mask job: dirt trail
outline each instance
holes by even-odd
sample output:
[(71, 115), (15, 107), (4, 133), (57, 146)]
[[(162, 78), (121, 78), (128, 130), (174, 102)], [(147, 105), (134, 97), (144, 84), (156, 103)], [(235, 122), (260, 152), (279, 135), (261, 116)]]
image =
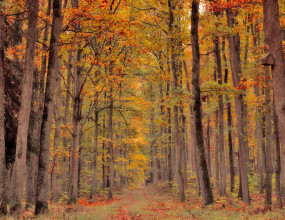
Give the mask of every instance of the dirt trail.
[(154, 190), (149, 188), (139, 189), (133, 191), (129, 191), (127, 194), (123, 195), (121, 200), (116, 214), (111, 216), (110, 219), (117, 220), (139, 220), (144, 219), (148, 220), (157, 219), (190, 219), (190, 213), (185, 210), (181, 204), (178, 206), (176, 202), (170, 197), (164, 194), (160, 194)]

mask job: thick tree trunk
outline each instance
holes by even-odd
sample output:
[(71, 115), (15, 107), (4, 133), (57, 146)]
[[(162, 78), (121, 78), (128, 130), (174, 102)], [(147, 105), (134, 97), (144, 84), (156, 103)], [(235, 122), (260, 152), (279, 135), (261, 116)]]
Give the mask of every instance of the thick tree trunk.
[[(54, 114), (55, 118), (55, 123), (54, 144), (54, 150), (55, 152), (58, 148), (60, 144), (60, 136), (62, 117), (62, 112), (61, 114), (62, 108), (62, 102), (61, 95), (62, 97), (61, 80), (61, 63), (60, 61), (57, 67), (56, 85), (55, 106), (55, 110)], [(51, 173), (51, 201), (56, 202), (58, 201), (58, 189), (57, 185), (58, 185), (57, 181), (57, 177), (58, 155), (56, 154), (54, 155)]]
[[(28, 135), (27, 146), (26, 167), (26, 174), (27, 172), (26, 179), (26, 202), (25, 209), (27, 209), (33, 205), (35, 204), (35, 199), (36, 191), (35, 193), (36, 185), (37, 166), (38, 164), (38, 148), (37, 141), (38, 137), (36, 136), (38, 131), (40, 127), (38, 125), (38, 121), (36, 121), (37, 117), (35, 106), (34, 107), (33, 103), (38, 102), (37, 98), (37, 93), (35, 88), (33, 88), (32, 103), (32, 108), (30, 118)], [(34, 84), (38, 84), (37, 80), (36, 82), (35, 80)], [(38, 77), (34, 77), (35, 79)]]
[[(247, 174), (248, 170), (247, 158), (246, 139), (247, 135), (245, 129), (244, 129), (246, 125), (244, 115), (244, 96), (242, 93), (235, 96), (235, 104), (237, 120), (236, 124), (237, 124), (238, 137), (239, 147), (239, 157), (240, 179), (240, 187), (242, 198), (245, 203), (250, 203), (250, 199)], [(235, 34), (228, 37), (229, 43), (229, 55), (232, 73), (233, 85), (238, 88), (241, 81), (241, 70), (240, 47), (240, 38), (238, 33)], [(227, 20), (229, 28), (233, 28), (235, 23), (235, 15), (231, 9), (227, 9)]]
[(40, 145), (40, 136), (43, 113), (45, 94), (45, 84), (44, 86), (46, 72), (47, 60), (47, 54), (48, 46), (47, 44), (50, 27), (49, 17), (51, 12), (51, 0), (48, 0), (46, 15), (47, 19), (45, 21), (44, 34), (42, 42), (43, 42), (42, 47), (43, 54), (41, 58), (41, 66), (39, 78), (39, 86), (37, 89), (38, 95), (37, 97), (39, 105), (38, 104), (38, 109), (36, 109), (34, 121), (32, 124), (30, 122), (30, 129), (32, 130), (31, 135), (33, 146), (31, 146), (31, 153), (28, 148), (27, 159), (27, 172), (26, 191), (27, 189), (26, 198), (26, 209), (31, 205), (28, 204), (35, 204), (37, 183), (38, 169)]
[(50, 136), (52, 121), (54, 110), (54, 105), (53, 98), (55, 90), (56, 71), (59, 59), (58, 53), (59, 51), (59, 42), (61, 29), (62, 25), (62, 21), (61, 8), (62, 0), (54, 0), (53, 5), (53, 13), (52, 30), (50, 42), (50, 49), (49, 56), (48, 69), (46, 83), (46, 87), (44, 107), (40, 138), (40, 146), (39, 165), (38, 172), (37, 189), (37, 193), (35, 213), (36, 215), (46, 213), (48, 210), (48, 202), (47, 204), (48, 196), (48, 179), (49, 163), (50, 141)]
[(274, 130), (274, 134), (276, 153), (276, 169), (275, 174), (276, 172), (275, 181), (276, 200), (276, 204), (278, 208), (282, 208), (282, 204), (281, 189), (280, 179), (281, 169), (281, 163), (280, 146), (280, 142), (279, 137), (277, 120), (276, 115), (275, 109), (273, 106), (273, 114)]
[[(0, 211), (0, 215), (5, 214), (6, 210), (6, 206), (2, 210), (2, 205), (7, 206), (4, 204), (5, 196), (5, 192), (4, 194), (5, 189), (6, 175), (7, 174), (6, 169), (5, 148), (5, 137), (4, 116), (4, 112), (5, 114), (4, 105), (5, 94), (4, 91), (4, 74), (5, 70), (4, 63), (4, 50), (5, 52), (4, 43), (4, 19), (3, 12), (0, 8), (0, 177), (1, 175), (0, 182), (0, 205), (1, 203)], [(3, 0), (0, 0), (0, 4), (2, 4)]]
[(282, 208), (282, 204), (281, 189), (280, 179), (281, 169), (281, 161), (280, 148), (280, 144), (278, 128), (277, 120), (276, 115), (275, 109), (273, 106), (273, 112), (274, 130), (274, 134), (276, 153), (276, 170), (275, 183), (276, 199), (276, 203), (277, 207)]
[(17, 134), (16, 147), (16, 154), (14, 170), (13, 176), (14, 200), (11, 209), (11, 213), (18, 215), (21, 213), (22, 207), (24, 181), (25, 181), (26, 164), (27, 142), (29, 122), (30, 116), (31, 106), (32, 92), (33, 76), (34, 66), (35, 50), (37, 38), (37, 25), (39, 6), (39, 0), (32, 0), (28, 2), (28, 24), (26, 49), (23, 82), (22, 90), (21, 105), (18, 120), (19, 121)]
[[(274, 60), (274, 65), (272, 65), (273, 85), (274, 100), (274, 104), (276, 111), (278, 127), (280, 137), (282, 161), (281, 162), (281, 167), (285, 167), (285, 105), (285, 64), (283, 52), (282, 41), (282, 30), (280, 25), (278, 1), (274, 0), (264, 0), (263, 4), (264, 22), (265, 39), (268, 39), (269, 53), (273, 56)], [(285, 168), (282, 172), (282, 184), (281, 189), (284, 193), (285, 189)]]
[(35, 204), (35, 199), (36, 191), (35, 193), (36, 185), (36, 179), (37, 171), (36, 169), (38, 165), (38, 155), (33, 152), (29, 152), (28, 150), (27, 155), (27, 167), (26, 190), (26, 202), (25, 209), (27, 209), (33, 205)]
[(194, 100), (193, 109), (194, 113), (195, 125), (195, 130), (198, 154), (199, 164), (199, 168), (201, 171), (201, 188), (203, 204), (205, 205), (210, 204), (214, 202), (213, 197), (207, 166), (204, 147), (201, 110), (200, 86), (199, 84), (200, 78), (200, 61), (199, 42), (198, 38), (199, 38), (198, 26), (199, 22), (199, 1), (192, 1), (191, 28), (191, 37), (193, 66), (192, 67), (192, 92)]

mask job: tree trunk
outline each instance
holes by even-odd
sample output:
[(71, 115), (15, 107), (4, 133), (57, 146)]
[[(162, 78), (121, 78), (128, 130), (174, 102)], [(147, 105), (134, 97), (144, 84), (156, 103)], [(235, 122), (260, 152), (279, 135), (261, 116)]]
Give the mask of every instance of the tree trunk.
[[(211, 155), (211, 117), (210, 113), (207, 117), (207, 122), (206, 139), (207, 143), (206, 144), (206, 153), (207, 163), (209, 175), (210, 179), (212, 176), (212, 172)], [(208, 105), (209, 103), (210, 97), (209, 99), (208, 97)]]
[[(265, 39), (268, 39), (269, 53), (273, 56), (274, 60), (274, 65), (272, 65), (273, 86), (274, 98), (274, 104), (276, 111), (278, 127), (279, 135), (280, 133), (281, 153), (282, 157), (281, 158), (281, 167), (285, 167), (285, 110), (285, 63), (283, 54), (282, 39), (282, 30), (280, 25), (278, 1), (274, 0), (264, 0), (263, 5), (264, 21), (264, 25)], [(285, 192), (285, 168), (281, 174), (283, 178), (282, 179), (281, 191)]]
[[(68, 120), (70, 112), (70, 88), (72, 72), (72, 53), (73, 52), (69, 51), (67, 67), (67, 75), (66, 90), (65, 109), (63, 121), (64, 127), (65, 125), (64, 132), (65, 134), (63, 138), (63, 149), (66, 151), (64, 152), (69, 152), (70, 148), (68, 145), (68, 139), (66, 136), (68, 132)], [(69, 156), (65, 153), (64, 153), (62, 161), (62, 193), (66, 193), (68, 190), (68, 178), (67, 180), (68, 174), (68, 161)]]
[(280, 181), (281, 167), (280, 143), (278, 129), (276, 114), (274, 106), (273, 108), (273, 112), (274, 130), (274, 134), (276, 153), (276, 172), (275, 181), (276, 199), (276, 203), (277, 207), (282, 208), (282, 204), (281, 189)]
[[(59, 61), (57, 68), (56, 84), (55, 105), (55, 110), (54, 115), (55, 119), (55, 123), (54, 144), (54, 151), (55, 153), (58, 149), (60, 144), (60, 136), (62, 117), (62, 112), (61, 114), (62, 108), (62, 101), (61, 96), (62, 98), (61, 79), (61, 61)], [(57, 176), (58, 156), (59, 155), (55, 154), (53, 160), (52, 168), (51, 173), (51, 201), (56, 202), (58, 201), (58, 195), (57, 180)]]
[[(246, 124), (245, 122), (244, 113), (245, 109), (244, 108), (244, 99), (242, 91), (240, 91), (241, 93), (235, 96), (235, 104), (237, 120), (238, 141), (239, 143), (239, 157), (240, 179), (240, 188), (243, 201), (248, 204), (250, 203), (250, 197), (249, 192), (247, 172), (248, 172), (247, 155), (246, 142), (245, 140), (247, 136), (245, 129), (244, 129)], [(234, 35), (230, 35), (228, 38), (229, 42), (229, 55), (231, 66), (233, 83), (234, 87), (239, 88), (241, 80), (241, 70), (240, 47), (240, 38), (238, 32)], [(226, 9), (227, 17), (227, 21), (230, 28), (234, 28), (235, 19), (235, 15), (231, 9)]]
[(270, 76), (270, 69), (267, 67), (265, 67), (265, 78), (267, 79), (265, 82), (265, 107), (266, 111), (265, 115), (266, 137), (266, 152), (265, 157), (266, 173), (265, 184), (266, 194), (265, 201), (266, 205), (272, 205), (272, 175), (273, 173), (272, 156), (272, 113), (270, 103), (271, 105), (271, 98), (269, 82)]
[(124, 167), (124, 175), (125, 179), (124, 177), (125, 181), (124, 179), (125, 185), (125, 187), (128, 188), (128, 176), (127, 163), (128, 159), (127, 161), (127, 146), (125, 143), (124, 148), (124, 160), (125, 158)]
[(31, 106), (32, 92), (33, 76), (34, 66), (35, 50), (37, 38), (37, 26), (39, 6), (39, 0), (31, 0), (28, 4), (28, 24), (26, 49), (23, 82), (22, 90), (21, 105), (18, 120), (19, 121), (17, 134), (16, 145), (16, 154), (14, 170), (13, 179), (14, 197), (14, 201), (11, 208), (11, 213), (16, 215), (20, 215), (22, 209), (23, 191), (25, 177), (26, 167), (27, 140)]
[(154, 107), (155, 99), (154, 95), (153, 86), (152, 82), (150, 82), (149, 90), (150, 94), (150, 100), (152, 104), (150, 111), (150, 133), (149, 133), (151, 140), (150, 144), (151, 144), (150, 148), (151, 158), (151, 182), (155, 184), (159, 183), (158, 182), (158, 172), (157, 153), (157, 149), (156, 144), (157, 146), (155, 134), (156, 133), (155, 126), (155, 111)]
[[(263, 137), (262, 118), (260, 110), (257, 106), (255, 110), (256, 118), (256, 123), (255, 127), (256, 133), (257, 153), (257, 165), (259, 176), (259, 190), (260, 194), (263, 194), (264, 188), (264, 186), (263, 181), (264, 183), (263, 176), (263, 162), (262, 155)], [(256, 86), (255, 89), (255, 95), (258, 100), (260, 97), (259, 87)]]
[(108, 196), (109, 199), (113, 199), (113, 195), (114, 177), (114, 159), (113, 140), (113, 113), (114, 105), (113, 94), (113, 90), (114, 89), (110, 88), (109, 100), (110, 100), (109, 119), (108, 126), (109, 130), (108, 134), (109, 142), (109, 149), (110, 155), (109, 155), (110, 168), (109, 179), (110, 177), (110, 182)]
[[(105, 162), (106, 164), (105, 159), (105, 140), (103, 140), (102, 147), (102, 188), (105, 189), (107, 184), (106, 183), (106, 169)], [(105, 139), (106, 135), (105, 137), (106, 131), (106, 126), (105, 111), (104, 113), (103, 120), (102, 124), (103, 124), (103, 136)], [(105, 100), (106, 98), (106, 91), (105, 93)]]
[[(227, 117), (228, 133), (228, 137), (229, 153), (230, 171), (230, 178), (231, 180), (230, 191), (233, 192), (235, 188), (235, 178), (234, 159), (233, 144), (232, 129), (233, 125), (232, 121), (231, 104), (230, 100), (228, 95), (226, 95), (227, 107)], [(223, 38), (222, 47), (223, 58), (225, 65), (225, 70), (224, 81), (227, 85), (228, 83), (228, 68), (226, 55), (225, 50), (225, 41)]]
[[(169, 107), (167, 107), (167, 137), (168, 157), (168, 178), (169, 186), (172, 187), (173, 176), (172, 167), (173, 160), (172, 155), (172, 137), (171, 120), (172, 122), (171, 113), (171, 108)], [(168, 99), (170, 95), (170, 84), (171, 83), (167, 82), (166, 89), (166, 95)], [(168, 66), (170, 66), (169, 63), (169, 61), (166, 62), (168, 62)], [(167, 59), (169, 60), (169, 55)], [(170, 67), (169, 69), (169, 74), (170, 72)], [(168, 45), (167, 47), (169, 47)]]
[[(3, 12), (0, 8), (0, 177), (1, 175), (0, 182), (0, 201), (1, 205), (0, 210), (0, 215), (5, 214), (6, 214), (6, 206), (4, 203), (5, 198), (5, 191), (6, 173), (7, 175), (6, 168), (5, 147), (5, 135), (4, 114), (5, 114), (4, 105), (5, 96), (4, 89), (4, 74), (5, 70), (4, 63), (4, 50), (5, 52), (4, 43), (4, 17)], [(2, 4), (3, 0), (0, 0), (0, 4)], [(2, 210), (2, 205), (4, 205), (5, 207), (4, 206)]]
[(52, 29), (50, 43), (50, 49), (49, 56), (48, 69), (46, 83), (46, 88), (44, 106), (43, 116), (41, 128), (40, 141), (40, 146), (39, 165), (38, 172), (37, 189), (37, 193), (35, 213), (37, 215), (46, 213), (48, 210), (48, 205), (47, 201), (48, 197), (48, 179), (49, 163), (50, 141), (50, 136), (52, 121), (54, 110), (54, 105), (53, 98), (55, 90), (56, 71), (59, 59), (58, 53), (59, 51), (59, 42), (62, 23), (61, 6), (62, 0), (54, 0), (53, 5), (53, 14)]
[(34, 75), (34, 81), (32, 98), (31, 111), (29, 123), (28, 137), (27, 144), (26, 168), (26, 174), (27, 172), (26, 179), (26, 202), (25, 209), (27, 209), (33, 205), (35, 204), (35, 197), (36, 181), (38, 156), (38, 136), (37, 138), (38, 131), (40, 127), (39, 127), (37, 119), (38, 113), (35, 107), (34, 103), (39, 102), (39, 96), (37, 96), (38, 91), (37, 86), (39, 83), (37, 79), (37, 73), (35, 77)]
[[(196, 174), (196, 183), (197, 193), (199, 197), (201, 194), (201, 186), (200, 182), (201, 176), (200, 178), (201, 172), (199, 169), (198, 163), (197, 160), (197, 152), (196, 148), (197, 144), (195, 135), (195, 125), (193, 108), (193, 104), (189, 104), (189, 108), (190, 128), (190, 151), (192, 151), (191, 155), (190, 156), (190, 163), (192, 164), (193, 170)], [(191, 91), (189, 79), (190, 78), (189, 75), (188, 71), (186, 71), (186, 63), (184, 60), (184, 65), (187, 82), (186, 83), (187, 91), (190, 95), (191, 93)]]
[(71, 203), (77, 203), (78, 191), (78, 176), (79, 158), (80, 136), (81, 124), (80, 126), (81, 116), (82, 103), (81, 92), (81, 68), (77, 63), (81, 62), (81, 57), (82, 49), (78, 48), (77, 53), (75, 57), (74, 80), (74, 86), (73, 109), (73, 131), (72, 138), (73, 136), (73, 141), (71, 149), (70, 165), (69, 182), (69, 198)]
[(216, 188), (219, 189), (220, 187), (220, 177), (219, 179), (220, 173), (220, 168), (219, 163), (220, 165), (219, 156), (219, 141), (218, 124), (218, 120), (219, 114), (218, 110), (216, 111), (215, 112), (215, 172), (216, 184)]
[(202, 122), (201, 109), (200, 86), (199, 82), (200, 80), (200, 63), (199, 40), (199, 34), (198, 30), (199, 22), (199, 1), (192, 1), (191, 28), (191, 33), (192, 55), (192, 63), (193, 61), (192, 69), (192, 92), (194, 100), (193, 108), (195, 124), (195, 133), (197, 145), (199, 164), (199, 168), (201, 171), (201, 187), (203, 203), (205, 206), (214, 202), (213, 197), (207, 166), (205, 155), (203, 135)]
[(94, 123), (95, 127), (94, 136), (94, 147), (93, 170), (92, 188), (91, 191), (90, 198), (93, 199), (96, 191), (97, 183), (97, 162), (98, 144), (98, 118), (99, 120), (98, 116), (99, 112), (95, 110)]
[[(174, 97), (178, 96), (177, 90), (179, 90), (179, 80), (181, 71), (181, 67), (179, 63), (179, 54), (180, 50), (179, 43), (175, 32), (177, 28), (174, 24), (175, 20), (174, 14), (175, 10), (175, 5), (172, 0), (168, 0), (169, 13), (169, 17), (170, 21), (169, 20), (170, 41), (171, 67), (173, 78), (173, 93)], [(180, 200), (181, 202), (185, 201), (185, 193), (183, 176), (182, 163), (183, 165), (182, 156), (182, 142), (181, 135), (179, 127), (179, 120), (178, 103), (175, 103), (173, 110), (173, 119), (174, 125), (173, 130), (174, 142), (176, 151), (175, 168), (175, 178), (177, 181), (179, 190)]]
[[(224, 150), (224, 109), (223, 96), (219, 94), (219, 107), (218, 111), (219, 119), (219, 129), (218, 127), (219, 133), (219, 142), (218, 140), (219, 145), (218, 149), (220, 158), (219, 157), (220, 165), (220, 177), (219, 175), (220, 181), (220, 187), (219, 192), (221, 196), (225, 196), (226, 194), (226, 168)], [(220, 42), (219, 37), (215, 37), (214, 44), (215, 42), (215, 59), (217, 67), (218, 79), (219, 86), (223, 84), (222, 67), (220, 49)]]

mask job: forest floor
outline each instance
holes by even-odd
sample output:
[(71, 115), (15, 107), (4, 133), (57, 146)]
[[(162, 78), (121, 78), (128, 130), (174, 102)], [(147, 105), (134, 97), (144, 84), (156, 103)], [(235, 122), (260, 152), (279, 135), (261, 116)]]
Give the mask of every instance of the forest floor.
[[(125, 190), (116, 193), (113, 200), (107, 200), (102, 197), (93, 202), (83, 199), (79, 200), (78, 205), (50, 204), (50, 214), (45, 216), (33, 217), (32, 209), (24, 212), (22, 219), (64, 219), (89, 220), (93, 219), (98, 220), (135, 220), (170, 219), (229, 219), (285, 219), (285, 209), (278, 209), (273, 206), (272, 211), (264, 207), (263, 203), (264, 199), (258, 194), (252, 194), (252, 205), (249, 206), (232, 196), (222, 197), (215, 197), (215, 204), (206, 207), (201, 204), (201, 199), (194, 195), (190, 195), (185, 203), (180, 203), (177, 197), (166, 189), (166, 187), (147, 187), (147, 188), (131, 190)], [(6, 218), (10, 220), (14, 218)]]

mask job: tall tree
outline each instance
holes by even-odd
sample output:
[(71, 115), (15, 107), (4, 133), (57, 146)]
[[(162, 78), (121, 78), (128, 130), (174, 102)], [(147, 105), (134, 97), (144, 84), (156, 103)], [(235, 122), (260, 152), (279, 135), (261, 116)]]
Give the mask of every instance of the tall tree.
[[(109, 199), (113, 199), (113, 195), (114, 179), (114, 171), (115, 173), (114, 166), (115, 161), (114, 157), (113, 140), (113, 114), (114, 108), (113, 89), (113, 85), (110, 85), (109, 97), (108, 97), (110, 102), (108, 120), (108, 129), (109, 149), (109, 161), (110, 165), (109, 180), (109, 186), (108, 197)], [(112, 71), (111, 69), (110, 71)]]
[[(99, 126), (98, 122), (99, 118), (99, 114), (98, 110), (95, 110), (94, 117), (94, 128), (95, 126), (94, 133), (94, 159), (92, 166), (93, 164), (93, 174), (92, 187), (90, 197), (91, 199), (94, 198), (95, 192), (96, 192), (97, 182), (97, 163), (98, 145), (98, 140)], [(96, 100), (97, 102), (97, 98), (96, 96)]]
[[(218, 144), (219, 142), (219, 146), (218, 153), (219, 151), (220, 171), (220, 177), (219, 175), (220, 181), (220, 195), (224, 196), (226, 193), (226, 168), (224, 150), (224, 110), (223, 95), (219, 95), (219, 107), (218, 111), (219, 117), (219, 139)], [(218, 82), (221, 86), (223, 83), (222, 66), (220, 48), (220, 41), (218, 36), (216, 36), (214, 40), (215, 48), (215, 59), (217, 67), (218, 78)]]
[(195, 121), (195, 132), (196, 140), (199, 162), (199, 168), (201, 171), (201, 190), (202, 194), (203, 204), (207, 205), (213, 203), (214, 201), (211, 187), (210, 180), (208, 173), (207, 164), (205, 155), (203, 133), (202, 125), (201, 106), (200, 83), (200, 63), (199, 34), (198, 30), (199, 24), (199, 1), (194, 0), (192, 3), (191, 26), (191, 33), (192, 55), (192, 92), (194, 100), (193, 108)]
[(78, 183), (79, 175), (78, 177), (79, 157), (80, 135), (81, 127), (81, 123), (80, 125), (81, 119), (82, 102), (82, 98), (81, 91), (82, 93), (81, 77), (81, 67), (79, 63), (80, 63), (82, 55), (82, 49), (78, 47), (76, 55), (75, 53), (74, 68), (74, 83), (73, 106), (73, 119), (72, 121), (73, 125), (73, 129), (72, 136), (73, 138), (71, 150), (70, 164), (69, 181), (69, 196), (70, 202), (75, 203), (77, 202), (78, 192)]
[(27, 39), (26, 47), (25, 60), (23, 82), (22, 90), (21, 105), (18, 120), (19, 121), (17, 134), (16, 147), (16, 156), (13, 177), (14, 200), (11, 208), (11, 212), (16, 215), (20, 214), (22, 209), (23, 191), (23, 184), (25, 175), (26, 167), (27, 140), (31, 107), (32, 91), (34, 64), (35, 52), (37, 37), (37, 26), (39, 6), (39, 0), (32, 0), (28, 2), (28, 27), (26, 41)]
[(58, 54), (59, 50), (59, 42), (62, 25), (62, 0), (53, 0), (53, 14), (51, 35), (50, 42), (50, 48), (47, 74), (45, 96), (43, 117), (42, 121), (40, 137), (40, 146), (39, 165), (38, 169), (37, 190), (36, 204), (35, 213), (36, 215), (46, 213), (48, 210), (48, 179), (49, 163), (50, 141), (50, 135), (52, 122), (52, 118), (54, 113), (54, 103), (53, 98), (55, 90), (55, 84), (56, 76), (58, 68), (59, 56)]
[[(6, 169), (5, 148), (5, 137), (4, 116), (5, 112), (4, 109), (4, 101), (5, 97), (4, 88), (4, 73), (5, 69), (4, 62), (4, 56), (5, 52), (4, 41), (5, 36), (4, 33), (4, 15), (2, 9), (1, 9), (0, 10), (0, 174), (1, 178), (0, 179), (0, 204), (2, 205), (4, 197), (5, 184), (6, 178)], [(1, 8), (1, 7), (3, 3), (3, 0), (1, 0), (0, 3), (0, 8)], [(1, 207), (0, 212), (4, 211)], [(5, 213), (0, 213), (1, 214), (7, 214)]]
[[(274, 100), (274, 105), (276, 110), (278, 129), (280, 137), (282, 161), (281, 162), (281, 167), (285, 166), (285, 118), (284, 110), (285, 108), (285, 87), (284, 89), (285, 81), (285, 64), (283, 52), (282, 41), (282, 30), (280, 24), (279, 12), (279, 8), (278, 1), (274, 0), (264, 0), (263, 3), (264, 25), (265, 39), (268, 39), (269, 52), (267, 62), (264, 63), (264, 65), (268, 65), (272, 67), (272, 72)], [(281, 189), (283, 192), (285, 189), (285, 182), (283, 179)], [(285, 177), (284, 173), (282, 176)]]
[(58, 169), (58, 154), (57, 152), (60, 145), (60, 134), (61, 130), (62, 114), (62, 99), (61, 78), (61, 58), (60, 56), (57, 69), (56, 80), (56, 90), (55, 97), (54, 102), (55, 100), (54, 117), (55, 122), (54, 143), (54, 147), (53, 151), (55, 152), (52, 164), (51, 173), (51, 201), (56, 202), (58, 201), (58, 189), (57, 185), (58, 185), (57, 181)]
[[(68, 135), (67, 137), (68, 131), (68, 120), (70, 113), (70, 96), (71, 98), (70, 92), (70, 88), (72, 73), (72, 51), (69, 51), (68, 57), (67, 68), (67, 77), (66, 88), (65, 107), (63, 121), (64, 126), (65, 126), (64, 130), (65, 134), (63, 138), (63, 146), (65, 150), (65, 151), (69, 151), (68, 142)], [(62, 161), (62, 192), (64, 193), (68, 191), (68, 181), (67, 176), (68, 178), (68, 155), (64, 154)]]
[[(170, 39), (170, 51), (171, 69), (173, 77), (173, 93), (174, 97), (178, 97), (178, 91), (180, 87), (180, 83), (179, 80), (181, 76), (181, 67), (180, 52), (181, 54), (180, 40), (177, 31), (181, 30), (176, 23), (176, 20), (179, 20), (178, 15), (175, 18), (175, 13), (180, 14), (176, 11), (177, 1), (168, 0), (169, 13), (170, 25), (169, 23)], [(175, 156), (176, 154), (175, 165), (175, 174), (179, 189), (180, 198), (181, 202), (185, 200), (185, 189), (183, 177), (183, 161), (182, 154), (183, 146), (179, 123), (179, 103), (175, 103), (173, 107), (173, 122), (174, 124), (173, 129), (173, 133), (174, 143), (176, 151)]]
[[(236, 121), (238, 134), (239, 150), (239, 159), (240, 181), (240, 191), (244, 202), (250, 204), (250, 199), (247, 174), (248, 170), (247, 158), (246, 139), (247, 136), (245, 128), (244, 108), (244, 94), (240, 90), (241, 94), (235, 95), (235, 104), (237, 120)], [(240, 38), (239, 33), (234, 33), (236, 34), (228, 36), (229, 46), (229, 58), (231, 66), (233, 85), (237, 88), (239, 88), (241, 81), (241, 69), (240, 46)], [(230, 28), (234, 27), (236, 23), (236, 15), (232, 8), (228, 8), (226, 11), (227, 15), (227, 21)]]
[[(230, 191), (233, 192), (235, 187), (235, 176), (234, 161), (233, 144), (232, 127), (233, 125), (232, 120), (232, 116), (231, 103), (229, 99), (229, 95), (227, 93), (226, 97), (227, 105), (227, 118), (228, 134), (228, 138), (229, 154), (230, 170), (231, 186)], [(225, 39), (223, 39), (222, 44), (222, 50), (225, 67), (224, 83), (228, 84), (228, 76), (229, 70), (228, 72), (228, 67), (225, 49)]]

